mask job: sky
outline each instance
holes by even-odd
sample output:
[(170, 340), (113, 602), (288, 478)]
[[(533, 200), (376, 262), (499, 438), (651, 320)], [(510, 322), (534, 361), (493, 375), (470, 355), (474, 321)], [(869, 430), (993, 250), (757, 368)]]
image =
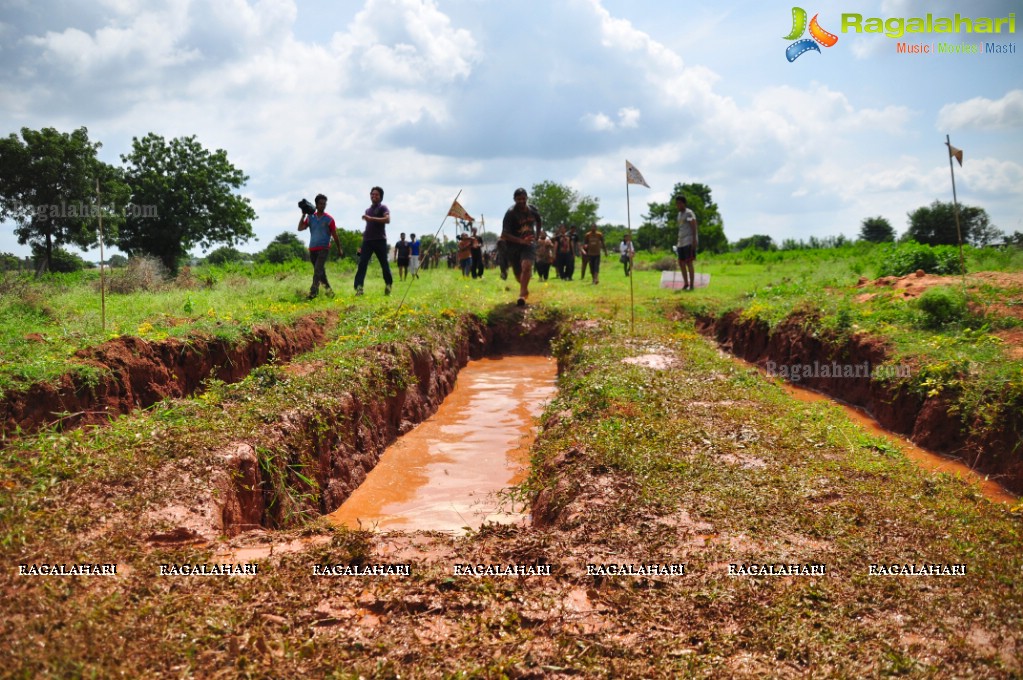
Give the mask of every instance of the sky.
[[(360, 231), (371, 186), (381, 185), (393, 219), (387, 233), (455, 234), (447, 212), (454, 197), (489, 230), (498, 230), (515, 188), (553, 180), (599, 201), (602, 224), (639, 226), (650, 202), (668, 202), (676, 182), (708, 184), (730, 241), (760, 233), (777, 241), (839, 235), (855, 238), (865, 217), (884, 216), (901, 235), (909, 212), (938, 200), (953, 200), (946, 135), (965, 155), (954, 176), (960, 203), (985, 208), (995, 226), (1008, 233), (1023, 231), (1023, 54), (1017, 33), (908, 34), (900, 39), (848, 28), (842, 15), (861, 14), (864, 21), (920, 17), (1006, 18), (1012, 13), (1023, 30), (1023, 1), (853, 0), (800, 5), (838, 42), (787, 61), (794, 5), (748, 1), (554, 0), (0, 0), (0, 135), (49, 126), (68, 133), (84, 125), (107, 163), (120, 165), (135, 136), (194, 137), (207, 149), (225, 149), (230, 161), (250, 178), (241, 191), (256, 211), (255, 238), (238, 248), (255, 253), (298, 222), (297, 200), (325, 193), (338, 227)], [(899, 43), (1003, 44), (1011, 53), (955, 54), (899, 54)], [(0, 252), (28, 255), (8, 223), (0, 225)], [(650, 187), (625, 184), (626, 159), (641, 171)]]

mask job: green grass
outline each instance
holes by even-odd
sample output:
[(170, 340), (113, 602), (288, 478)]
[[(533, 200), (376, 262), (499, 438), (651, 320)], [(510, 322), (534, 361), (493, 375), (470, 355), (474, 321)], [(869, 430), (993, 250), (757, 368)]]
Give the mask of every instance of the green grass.
[[(242, 282), (221, 274), (206, 298), (191, 290), (140, 296), (122, 310), (135, 326), (155, 323), (194, 294), (190, 323), (166, 326), (167, 333), (220, 329), (241, 333), (260, 310), (277, 323), (331, 307), (341, 316), (325, 345), (284, 366), (266, 365), (234, 385), (210, 380), (201, 394), (122, 416), (103, 428), (43, 432), (8, 442), (0, 456), (0, 553), (3, 563), (117, 561), (131, 570), (112, 580), (27, 579), (0, 572), (6, 596), (0, 606), (5, 672), (15, 677), (160, 676), (489, 677), (570, 674), (582, 677), (1013, 676), (1023, 616), (1019, 514), (982, 499), (977, 489), (949, 475), (922, 472), (892, 445), (866, 435), (832, 405), (796, 403), (778, 386), (722, 355), (677, 312), (679, 305), (717, 310), (748, 307), (751, 300), (771, 310), (840, 298), (822, 323), (852, 330), (863, 309), (839, 295), (818, 296), (818, 284), (855, 285), (856, 261), (833, 261), (840, 274), (824, 271), (831, 255), (820, 253), (802, 263), (787, 255), (775, 262), (710, 261), (711, 288), (688, 294), (658, 289), (659, 271), (636, 272), (634, 327), (629, 282), (611, 260), (596, 287), (582, 281), (534, 283), (525, 322), (561, 318), (564, 331), (553, 347), (560, 364), (559, 395), (547, 408), (533, 453), (533, 473), (517, 495), (530, 500), (551, 490), (559, 518), (551, 529), (486, 527), (461, 539), (422, 536), (442, 557), (423, 551), (410, 579), (365, 581), (313, 578), (310, 564), (380, 560), (368, 535), (329, 528), (315, 519), (314, 440), (294, 425), (351, 443), (355, 424), (331, 420), (345, 398), (377, 399), (415, 379), (393, 357), (413, 346), (450, 352), (467, 314), (506, 318), (517, 288), (489, 271), (483, 281), (463, 281), (455, 271), (423, 272), (399, 312), (402, 284), (387, 298), (378, 271), (372, 269), (364, 298), (351, 294), (351, 273), (330, 271), (337, 298), (302, 301), (310, 271), (284, 270)], [(154, 578), (160, 562), (211, 561), (216, 544), (172, 549), (149, 546), (150, 511), (197, 498), (209, 481), (225, 443), (251, 443), (269, 479), (280, 523), (293, 529), (262, 534), (279, 542), (312, 533), (327, 541), (304, 552), (262, 560), (259, 578), (210, 581)], [(585, 577), (581, 564), (624, 561), (685, 561), (689, 574), (678, 580)], [(869, 562), (967, 562), (972, 577), (958, 581), (866, 577)], [(543, 560), (557, 564), (555, 577), (536, 579), (452, 579), (450, 562), (525, 563)], [(828, 579), (733, 578), (724, 573), (730, 562), (827, 562)], [(933, 355), (975, 361), (990, 332), (912, 331), (938, 343)], [(50, 281), (33, 309), (81, 294)], [(664, 370), (624, 363), (623, 359), (653, 354), (672, 360)], [(573, 596), (589, 604), (582, 612), (567, 607)], [(885, 324), (909, 323), (894, 309)]]

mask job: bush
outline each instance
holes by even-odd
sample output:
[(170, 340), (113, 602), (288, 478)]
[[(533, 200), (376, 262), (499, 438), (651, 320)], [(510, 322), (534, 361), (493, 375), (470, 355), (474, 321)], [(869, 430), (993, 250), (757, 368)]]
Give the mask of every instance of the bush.
[(928, 328), (939, 328), (949, 324), (962, 322), (968, 318), (969, 312), (965, 296), (960, 290), (946, 286), (928, 288), (916, 301), (916, 305), (922, 314), (924, 326)]
[(880, 262), (877, 276), (903, 276), (922, 269), (925, 273), (939, 275), (949, 275), (963, 273), (960, 263), (958, 248), (954, 246), (932, 246), (915, 243), (910, 241), (900, 244), (887, 252)]
[(107, 280), (107, 290), (112, 293), (128, 294), (141, 291), (153, 292), (163, 287), (168, 277), (168, 272), (159, 259), (149, 256), (137, 256), (129, 259), (126, 267), (111, 272)]
[[(51, 257), (48, 271), (55, 273), (71, 273), (80, 271), (90, 265), (80, 257), (60, 247), (53, 247), (51, 253)], [(36, 244), (32, 244), (32, 253), (35, 267), (37, 272), (45, 256), (45, 249)]]

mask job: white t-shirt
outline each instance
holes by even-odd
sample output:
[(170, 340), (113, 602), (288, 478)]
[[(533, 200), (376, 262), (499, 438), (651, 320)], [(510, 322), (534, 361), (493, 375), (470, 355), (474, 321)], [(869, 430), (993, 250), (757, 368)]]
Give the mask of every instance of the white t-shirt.
[(687, 208), (683, 211), (679, 211), (677, 217), (678, 231), (678, 240), (677, 245), (680, 247), (697, 245), (695, 241), (693, 226), (696, 220), (695, 215), (691, 209)]

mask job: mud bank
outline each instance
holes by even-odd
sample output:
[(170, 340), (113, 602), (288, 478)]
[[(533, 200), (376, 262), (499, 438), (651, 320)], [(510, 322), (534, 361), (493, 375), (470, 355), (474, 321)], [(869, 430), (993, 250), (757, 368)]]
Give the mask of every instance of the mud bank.
[[(463, 318), (455, 335), (436, 342), (391, 343), (362, 350), (356, 362), (360, 367), (363, 388), (337, 395), (329, 407), (286, 411), (266, 427), (266, 437), (258, 444), (234, 441), (219, 452), (222, 463), (213, 473), (211, 488), (199, 517), (178, 508), (162, 511), (162, 522), (175, 522), (189, 534), (234, 535), (249, 529), (287, 527), (299, 516), (325, 515), (337, 510), (376, 465), (383, 451), (400, 436), (431, 416), (454, 387), (459, 372), (470, 360), (496, 355), (549, 353), (551, 341), (559, 329), (556, 320), (537, 322), (522, 313), (492, 314), (489, 323), (471, 315)], [(317, 370), (316, 366), (292, 366), (289, 371)]]
[[(804, 314), (793, 314), (772, 329), (763, 319), (744, 319), (739, 312), (729, 312), (718, 318), (697, 318), (697, 329), (703, 334), (714, 338), (722, 349), (763, 368), (801, 369), (798, 384), (833, 397), (867, 412), (885, 429), (905, 436), (921, 447), (958, 458), (974, 469), (990, 476), (1015, 493), (1023, 493), (1023, 404), (1000, 410), (1000, 419), (993, 423), (975, 422), (964, 423), (958, 414), (949, 412), (959, 396), (949, 389), (931, 398), (913, 390), (906, 381), (876, 377), (875, 371), (889, 359), (889, 350), (881, 339), (858, 335), (843, 339), (830, 336)], [(833, 375), (835, 365), (843, 369), (841, 376)]]
[(33, 433), (47, 426), (58, 424), (64, 429), (106, 422), (112, 417), (150, 406), (163, 399), (189, 396), (201, 389), (203, 381), (211, 377), (226, 382), (235, 382), (247, 376), (252, 369), (273, 361), (286, 361), (325, 343), (328, 330), (337, 324), (338, 312), (310, 314), (289, 326), (278, 325), (257, 327), (242, 341), (234, 342), (198, 334), (186, 338), (153, 342), (130, 336), (120, 337), (76, 353), (74, 360), (83, 370), (71, 370), (55, 382), (38, 383), (24, 390), (7, 392), (0, 401), (0, 447), (6, 437)]

